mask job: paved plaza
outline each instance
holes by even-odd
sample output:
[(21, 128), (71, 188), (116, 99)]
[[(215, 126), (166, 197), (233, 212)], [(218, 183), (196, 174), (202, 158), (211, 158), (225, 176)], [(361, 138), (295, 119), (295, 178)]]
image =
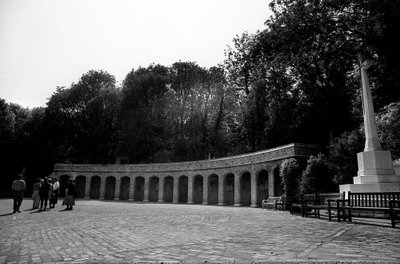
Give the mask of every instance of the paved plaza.
[(266, 210), (258, 208), (146, 203), (139, 203), (87, 200), (78, 201), (73, 211), (63, 211), (60, 201), (54, 210), (43, 212), (31, 211), (32, 200), (25, 199), (22, 205), (22, 213), (10, 214), (13, 200), (0, 200), (0, 226), (1, 230), (0, 251), (0, 263), (43, 263), (66, 262), (90, 263), (105, 262), (109, 263), (156, 262), (244, 262), (363, 262), (374, 263), (379, 262), (400, 263), (400, 228), (390, 228), (388, 220), (376, 224), (344, 223), (330, 222), (326, 219), (303, 218), (297, 215), (291, 215), (287, 212)]

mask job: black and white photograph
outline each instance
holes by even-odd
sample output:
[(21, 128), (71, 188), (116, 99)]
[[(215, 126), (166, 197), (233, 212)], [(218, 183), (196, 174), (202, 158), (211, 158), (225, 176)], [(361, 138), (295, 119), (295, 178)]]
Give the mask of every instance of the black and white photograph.
[(19, 0), (0, 0), (0, 263), (307, 263), (400, 263), (400, 1), (377, 0)]

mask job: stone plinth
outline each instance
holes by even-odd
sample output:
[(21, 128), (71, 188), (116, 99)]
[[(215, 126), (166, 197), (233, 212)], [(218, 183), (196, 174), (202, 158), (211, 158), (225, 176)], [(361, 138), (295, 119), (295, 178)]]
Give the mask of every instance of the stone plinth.
[(340, 192), (347, 191), (356, 192), (381, 192), (400, 191), (400, 175), (396, 175), (394, 170), (390, 152), (382, 150), (375, 150), (373, 151), (365, 151), (357, 154), (358, 164), (358, 176), (354, 177), (353, 180), (354, 184), (340, 185)]
[(375, 150), (373, 151), (365, 151), (357, 154), (358, 166), (358, 176), (363, 177), (361, 176), (384, 175), (394, 175), (393, 162), (391, 156), (390, 151), (380, 150)]
[(398, 192), (400, 189), (400, 183), (370, 183), (368, 184), (352, 184), (340, 185), (340, 192), (346, 192), (346, 196), (348, 191), (355, 192)]

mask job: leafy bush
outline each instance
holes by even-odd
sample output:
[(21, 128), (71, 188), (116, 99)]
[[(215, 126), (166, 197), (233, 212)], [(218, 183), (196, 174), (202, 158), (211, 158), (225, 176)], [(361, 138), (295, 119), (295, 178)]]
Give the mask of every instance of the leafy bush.
[(353, 177), (357, 175), (358, 166), (357, 163), (357, 153), (363, 151), (365, 140), (363, 133), (359, 130), (355, 130), (343, 133), (340, 137), (335, 138), (328, 148), (329, 150), (329, 160), (331, 164), (335, 167), (334, 173), (334, 177), (333, 179), (336, 184), (346, 184), (353, 183)]
[(390, 150), (392, 155), (392, 158), (396, 160), (400, 158), (400, 102), (395, 102), (397, 103), (392, 103), (384, 107), (383, 112), (379, 113), (377, 122), (379, 137), (382, 144), (383, 149)]
[(309, 193), (320, 192), (318, 193), (336, 191), (337, 186), (333, 181), (333, 177), (332, 166), (323, 154), (319, 154), (316, 156), (310, 156), (307, 162), (307, 168), (303, 171), (300, 183), (300, 193)]
[(283, 189), (285, 197), (295, 197), (298, 192), (298, 183), (301, 173), (301, 168), (300, 164), (296, 159), (292, 158), (284, 160), (280, 167), (280, 175)]

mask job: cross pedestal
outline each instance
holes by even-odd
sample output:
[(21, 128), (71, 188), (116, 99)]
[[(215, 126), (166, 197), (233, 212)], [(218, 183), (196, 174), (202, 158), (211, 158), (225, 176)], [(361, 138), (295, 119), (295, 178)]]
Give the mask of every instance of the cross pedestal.
[(340, 192), (346, 191), (357, 192), (381, 192), (400, 191), (400, 175), (395, 175), (395, 170), (394, 172), (390, 151), (380, 150), (376, 150), (374, 151), (365, 151), (357, 154), (358, 166), (358, 176), (353, 177), (354, 184), (340, 185)]
[(360, 55), (360, 66), (362, 89), (363, 115), (364, 119), (365, 135), (366, 139), (364, 151), (357, 154), (358, 168), (358, 174), (353, 179), (354, 184), (340, 185), (340, 192), (378, 192), (400, 191), (400, 175), (395, 175), (390, 151), (382, 150), (379, 140), (377, 132), (375, 117), (367, 72), (367, 69), (373, 64), (368, 60), (362, 62)]

